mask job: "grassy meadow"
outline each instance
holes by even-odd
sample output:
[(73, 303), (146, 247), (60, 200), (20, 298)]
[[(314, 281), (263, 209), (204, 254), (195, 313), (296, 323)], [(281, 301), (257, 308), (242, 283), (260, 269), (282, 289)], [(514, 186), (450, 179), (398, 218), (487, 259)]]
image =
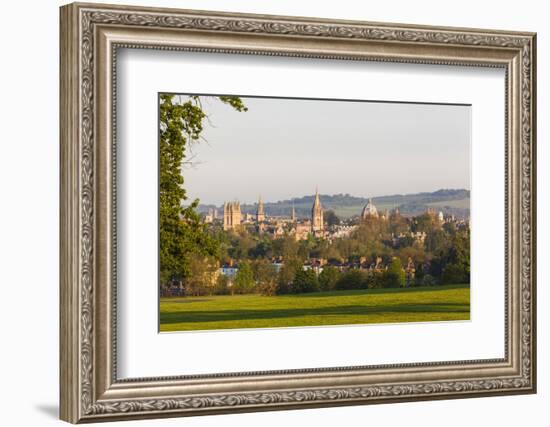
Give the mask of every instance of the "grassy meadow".
[(160, 332), (226, 329), (336, 325), (464, 320), (470, 320), (470, 289), (468, 285), (445, 285), (447, 286), (408, 288), (323, 292), (293, 295), (266, 296), (256, 295), (238, 295), (191, 297), (174, 297), (160, 298)]

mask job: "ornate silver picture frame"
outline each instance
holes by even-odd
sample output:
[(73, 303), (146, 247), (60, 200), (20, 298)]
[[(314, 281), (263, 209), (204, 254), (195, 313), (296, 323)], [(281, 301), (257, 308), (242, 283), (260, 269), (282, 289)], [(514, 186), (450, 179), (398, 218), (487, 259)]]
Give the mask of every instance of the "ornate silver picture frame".
[[(287, 409), (528, 393), (536, 392), (536, 145), (536, 35), (531, 33), (362, 22), (74, 3), (61, 8), (60, 71), (61, 200), (60, 205), (60, 418), (71, 423)], [(506, 77), (502, 95), (505, 99), (505, 190), (505, 254), (504, 358), (495, 359), (353, 366), (145, 378), (120, 379), (117, 373), (117, 325), (116, 144), (116, 72), (117, 49), (146, 49), (344, 60), (502, 68)]]

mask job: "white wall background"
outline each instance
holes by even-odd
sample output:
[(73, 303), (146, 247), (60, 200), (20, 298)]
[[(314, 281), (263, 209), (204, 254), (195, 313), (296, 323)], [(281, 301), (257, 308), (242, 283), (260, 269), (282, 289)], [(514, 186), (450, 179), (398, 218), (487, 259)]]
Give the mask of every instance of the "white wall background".
[[(2, 8), (1, 41), (2, 63), (0, 70), (0, 326), (2, 345), (0, 356), (0, 400), (3, 404), (0, 419), (3, 425), (47, 426), (62, 424), (57, 419), (58, 385), (58, 191), (59, 162), (58, 157), (58, 8), (62, 3), (56, 0), (5, 3)], [(501, 397), (354, 407), (244, 414), (168, 420), (127, 422), (124, 426), (141, 425), (233, 426), (326, 425), (397, 425), (403, 423), (414, 426), (520, 425), (545, 425), (550, 401), (550, 377), (547, 369), (550, 351), (550, 334), (544, 326), (550, 322), (549, 312), (550, 294), (545, 287), (550, 271), (545, 259), (550, 250), (550, 244), (543, 237), (550, 232), (550, 196), (546, 189), (550, 176), (550, 151), (545, 143), (550, 128), (539, 118), (538, 139), (539, 174), (538, 178), (539, 310), (539, 391), (538, 395)], [(538, 118), (550, 115), (550, 93), (545, 76), (550, 75), (550, 31), (545, 3), (533, 0), (484, 2), (468, 0), (457, 2), (392, 0), (384, 2), (281, 0), (265, 2), (241, 0), (172, 0), (152, 1), (132, 0), (133, 4), (229, 11), (348, 19), (534, 31), (538, 32)]]

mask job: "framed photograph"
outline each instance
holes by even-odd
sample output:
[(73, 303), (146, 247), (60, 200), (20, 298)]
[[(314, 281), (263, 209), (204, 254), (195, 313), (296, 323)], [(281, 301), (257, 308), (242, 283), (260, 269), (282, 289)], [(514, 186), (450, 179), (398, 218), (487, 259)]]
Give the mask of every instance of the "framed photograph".
[(529, 393), (536, 392), (536, 231), (535, 132), (536, 34), (530, 33), (105, 5), (73, 4), (61, 7), (60, 133), (61, 137), (60, 350), (61, 419), (74, 423)]

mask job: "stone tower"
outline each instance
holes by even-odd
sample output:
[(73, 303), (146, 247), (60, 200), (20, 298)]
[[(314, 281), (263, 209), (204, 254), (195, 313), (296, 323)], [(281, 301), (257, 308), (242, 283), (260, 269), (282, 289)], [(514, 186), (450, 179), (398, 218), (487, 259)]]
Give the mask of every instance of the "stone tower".
[(324, 231), (324, 225), (323, 210), (321, 204), (319, 194), (317, 189), (314, 202), (312, 209), (311, 231), (314, 234)]
[(260, 195), (259, 200), (256, 215), (256, 219), (257, 223), (260, 223), (266, 220), (265, 219), (264, 205)]
[(291, 220), (292, 222), (296, 222), (297, 219), (295, 209), (293, 204), (291, 214)]
[(239, 227), (241, 223), (241, 214), (240, 203), (237, 201), (233, 202), (228, 202), (224, 203), (224, 216), (223, 214), (224, 227), (223, 225), (224, 230), (232, 230)]

